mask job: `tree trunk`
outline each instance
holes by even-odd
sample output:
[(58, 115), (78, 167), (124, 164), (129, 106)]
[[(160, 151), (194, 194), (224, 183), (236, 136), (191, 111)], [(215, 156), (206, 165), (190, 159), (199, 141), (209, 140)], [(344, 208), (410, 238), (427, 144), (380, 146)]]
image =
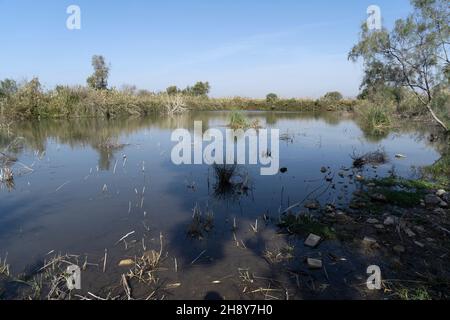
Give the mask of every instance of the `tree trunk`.
[(447, 133), (449, 132), (449, 128), (446, 126), (444, 122), (440, 120), (432, 109), (430, 105), (431, 104), (427, 104), (426, 107), (432, 116), (433, 118), (446, 132)]

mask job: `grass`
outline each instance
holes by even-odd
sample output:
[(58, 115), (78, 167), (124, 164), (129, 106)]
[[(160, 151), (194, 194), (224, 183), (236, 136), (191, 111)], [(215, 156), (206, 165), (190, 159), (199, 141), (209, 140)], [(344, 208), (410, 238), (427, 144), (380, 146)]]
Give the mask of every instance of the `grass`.
[(436, 184), (422, 179), (414, 180), (406, 179), (394, 176), (369, 180), (365, 183), (368, 185), (373, 185), (367, 193), (378, 193), (383, 195), (386, 199), (387, 203), (406, 208), (414, 207), (420, 205), (421, 202), (427, 190), (437, 188)]
[(9, 264), (5, 263), (7, 262), (7, 258), (6, 256), (3, 260), (3, 262), (1, 258), (0, 259), (0, 275), (4, 275), (9, 276), (10, 274), (10, 269)]
[(50, 90), (44, 90), (36, 78), (19, 86), (18, 90), (0, 97), (0, 116), (8, 118), (20, 118), (24, 119), (37, 118), (116, 117), (123, 115), (139, 116), (155, 112), (166, 114), (174, 111), (201, 110), (258, 110), (301, 111), (352, 110), (357, 102), (353, 100), (343, 100), (331, 105), (322, 101), (310, 99), (279, 99), (274, 102), (268, 102), (264, 99), (252, 99), (239, 97), (219, 98), (210, 98), (206, 96), (197, 96), (185, 94), (176, 97), (181, 101), (175, 101), (165, 93), (155, 93), (143, 90), (137, 91), (111, 89), (105, 90), (97, 90), (81, 86), (59, 86)]
[(380, 135), (385, 134), (390, 128), (392, 124), (391, 116), (389, 111), (387, 108), (377, 105), (373, 104), (369, 104), (360, 109), (360, 120), (365, 131), (372, 133), (370, 134)]
[(290, 213), (282, 216), (281, 221), (277, 226), (288, 231), (289, 233), (301, 235), (307, 235), (311, 233), (318, 235), (325, 239), (335, 239), (336, 235), (334, 231), (328, 226), (317, 221), (311, 217), (307, 215), (295, 215)]
[(233, 129), (244, 129), (249, 127), (250, 126), (250, 122), (248, 120), (242, 113), (238, 111), (234, 111), (231, 115), (230, 117), (230, 121), (229, 126)]
[(369, 180), (368, 182), (380, 187), (397, 187), (409, 189), (424, 190), (437, 188), (438, 186), (437, 184), (423, 179), (411, 180), (393, 176), (389, 176), (391, 177), (387, 177), (379, 179)]
[(448, 152), (441, 157), (437, 162), (430, 166), (424, 167), (422, 170), (425, 175), (436, 181), (436, 184), (442, 187), (450, 187), (450, 155)]
[(427, 301), (432, 300), (432, 298), (426, 288), (422, 287), (418, 288), (412, 289), (405, 288), (401, 288), (396, 294), (401, 300), (412, 301)]

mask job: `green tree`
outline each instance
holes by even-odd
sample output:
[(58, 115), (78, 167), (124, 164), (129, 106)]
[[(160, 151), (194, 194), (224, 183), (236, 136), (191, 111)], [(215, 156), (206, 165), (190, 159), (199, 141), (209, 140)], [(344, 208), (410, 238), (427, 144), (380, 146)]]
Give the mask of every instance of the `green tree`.
[(92, 88), (98, 90), (102, 90), (107, 89), (110, 67), (107, 65), (104, 57), (100, 55), (94, 55), (92, 58), (92, 65), (94, 72), (87, 80), (88, 85)]
[(337, 102), (342, 100), (343, 99), (343, 95), (340, 92), (336, 91), (332, 91), (334, 92), (329, 92), (324, 95), (323, 98), (324, 100), (332, 102)]
[(0, 97), (7, 97), (17, 92), (18, 90), (17, 82), (11, 79), (6, 79), (2, 81), (0, 81)]
[(412, 91), (425, 109), (429, 112), (435, 121), (448, 132), (448, 127), (438, 116), (433, 108), (435, 94), (441, 87), (448, 87), (448, 72), (449, 64), (448, 53), (450, 40), (449, 23), (450, 12), (447, 0), (411, 0), (414, 11), (405, 19), (396, 20), (395, 27), (391, 31), (384, 29), (377, 31), (370, 31), (364, 22), (359, 42), (354, 46), (349, 54), (349, 60), (356, 61), (361, 57), (364, 61), (366, 75), (362, 87), (369, 88), (375, 84), (384, 84), (391, 87), (405, 87)]
[(210, 91), (210, 86), (209, 82), (197, 82), (193, 87), (189, 87), (185, 90), (189, 91), (187, 92), (195, 96), (207, 96)]
[(278, 96), (274, 93), (269, 93), (266, 97), (266, 102), (272, 105), (277, 101), (278, 101)]
[(177, 86), (171, 86), (166, 89), (166, 93), (169, 95), (175, 95), (179, 93), (180, 91)]

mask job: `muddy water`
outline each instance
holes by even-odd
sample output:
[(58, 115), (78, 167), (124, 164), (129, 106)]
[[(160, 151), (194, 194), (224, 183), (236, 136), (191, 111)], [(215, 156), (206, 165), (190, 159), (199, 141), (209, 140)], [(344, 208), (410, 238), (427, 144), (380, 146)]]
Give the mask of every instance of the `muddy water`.
[[(90, 119), (47, 121), (17, 124), (11, 134), (1, 133), (1, 150), (16, 137), (23, 137), (22, 147), (12, 151), (19, 160), (13, 167), (16, 173), (14, 189), (8, 189), (4, 184), (0, 192), (0, 258), (7, 254), (12, 273), (29, 272), (44, 262), (49, 252), (77, 254), (88, 258), (89, 265), (83, 273), (83, 292), (105, 293), (119, 285), (120, 276), (128, 270), (117, 266), (119, 260), (141, 255), (145, 248), (159, 250), (161, 233), (165, 258), (157, 275), (162, 287), (168, 287), (157, 297), (168, 299), (202, 299), (210, 292), (215, 292), (228, 299), (271, 298), (350, 298), (375, 297), (357, 286), (365, 280), (365, 272), (371, 257), (356, 257), (336, 242), (325, 242), (317, 249), (306, 249), (299, 238), (278, 234), (275, 224), (280, 211), (310, 195), (319, 199), (322, 204), (333, 203), (338, 207), (345, 209), (352, 194), (358, 187), (351, 179), (336, 177), (335, 188), (323, 188), (325, 174), (320, 171), (323, 166), (332, 172), (352, 166), (351, 154), (361, 154), (383, 148), (391, 160), (375, 169), (370, 167), (363, 172), (364, 176), (386, 176), (393, 169), (397, 175), (410, 178), (415, 176), (419, 167), (433, 163), (441, 155), (428, 142), (426, 129), (416, 127), (399, 129), (382, 137), (375, 137), (364, 133), (353, 119), (334, 114), (268, 113), (248, 113), (249, 118), (259, 119), (264, 128), (278, 128), (285, 139), (280, 140), (280, 166), (287, 168), (287, 173), (270, 176), (260, 176), (259, 166), (239, 166), (238, 170), (249, 179), (249, 191), (223, 195), (215, 191), (216, 179), (213, 168), (206, 165), (175, 166), (169, 157), (174, 144), (169, 137), (175, 128), (193, 129), (194, 120), (202, 120), (204, 128), (224, 128), (230, 118), (227, 112), (202, 112), (168, 118), (149, 117), (141, 119), (101, 120)], [(192, 220), (193, 207), (197, 206), (202, 212), (213, 211), (215, 227), (200, 240), (189, 237), (187, 231)], [(290, 245), (295, 258), (286, 269), (269, 264), (263, 257), (265, 250), (278, 250)], [(343, 258), (341, 263), (326, 266), (326, 271), (309, 272), (302, 259), (307, 256), (323, 257), (329, 252)], [(133, 294), (145, 298), (152, 290), (141, 287)], [(133, 230), (126, 249), (123, 242), (116, 244), (121, 237)], [(101, 269), (105, 247), (109, 251), (105, 274)], [(251, 229), (258, 219), (258, 233)], [(406, 155), (404, 159), (395, 158), (396, 153)], [(234, 237), (232, 230), (235, 219), (237, 228)], [(106, 144), (123, 144), (108, 148)], [(251, 281), (246, 278), (247, 271), (252, 277)], [(276, 288), (263, 291), (259, 288)]]

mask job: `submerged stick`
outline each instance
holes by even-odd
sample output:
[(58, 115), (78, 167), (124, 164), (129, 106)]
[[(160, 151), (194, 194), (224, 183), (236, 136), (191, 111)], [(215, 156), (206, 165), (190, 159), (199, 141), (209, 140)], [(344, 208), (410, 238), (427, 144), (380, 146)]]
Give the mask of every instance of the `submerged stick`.
[(104, 261), (103, 266), (103, 272), (104, 274), (106, 270), (107, 256), (107, 249), (105, 249)]
[(197, 257), (197, 258), (192, 261), (191, 264), (192, 265), (200, 259), (206, 251), (207, 250), (202, 251)]
[(136, 231), (132, 231), (125, 235), (117, 241), (115, 245), (116, 245), (122, 241), (124, 240), (131, 235), (133, 235), (135, 232)]

